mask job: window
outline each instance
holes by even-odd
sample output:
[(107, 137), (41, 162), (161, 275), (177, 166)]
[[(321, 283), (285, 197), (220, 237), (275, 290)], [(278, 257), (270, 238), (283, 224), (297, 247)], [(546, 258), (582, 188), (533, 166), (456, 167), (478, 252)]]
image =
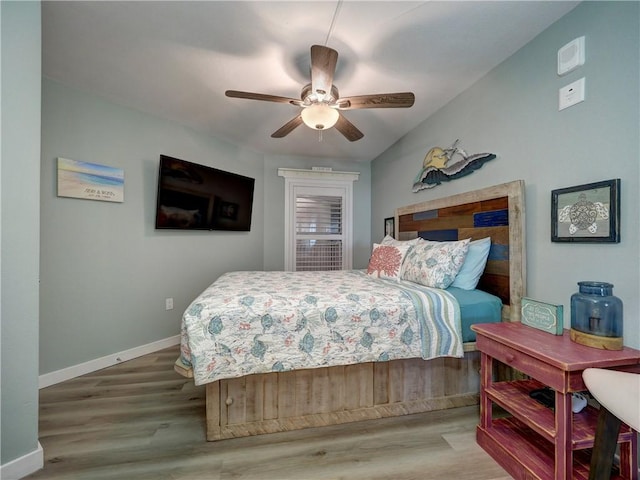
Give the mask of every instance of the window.
[(339, 191), (330, 192), (328, 188), (318, 187), (296, 189), (295, 204), (295, 271), (322, 270), (343, 270), (343, 197)]
[(352, 184), (360, 174), (349, 172), (335, 172), (308, 170), (279, 169), (277, 173), (285, 178), (285, 269), (291, 271), (333, 270), (352, 269)]

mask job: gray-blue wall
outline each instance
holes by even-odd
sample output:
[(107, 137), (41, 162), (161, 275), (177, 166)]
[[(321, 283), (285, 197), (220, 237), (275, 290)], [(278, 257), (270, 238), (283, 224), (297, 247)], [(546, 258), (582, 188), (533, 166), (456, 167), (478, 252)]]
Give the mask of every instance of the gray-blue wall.
[[(640, 289), (639, 159), (640, 127), (639, 2), (584, 2), (428, 119), (394, 146), (372, 162), (372, 240), (381, 237), (380, 224), (398, 207), (523, 178), (526, 185), (526, 240), (528, 296), (543, 301), (565, 305), (565, 326), (570, 322), (569, 300), (580, 280), (600, 280), (614, 283), (614, 293), (624, 301), (625, 344), (640, 348), (640, 309), (638, 301)], [(550, 242), (550, 214), (551, 190), (614, 178), (621, 178), (621, 244), (562, 244)], [(458, 138), (467, 153), (493, 152), (497, 157), (469, 176), (412, 194), (412, 184), (428, 150), (435, 146), (447, 147)], [(586, 64), (561, 78), (556, 73), (557, 50), (583, 34), (586, 38)], [(586, 77), (586, 101), (558, 112), (558, 89), (582, 77)]]
[[(46, 79), (43, 83), (42, 118), (41, 216), (41, 314), (40, 373), (50, 372), (179, 334), (180, 315), (195, 295), (228, 269), (262, 269), (263, 218), (260, 201), (256, 202), (251, 232), (179, 232), (154, 229), (159, 154), (165, 154), (256, 178), (255, 198), (262, 199), (263, 169), (261, 156), (173, 123), (113, 104)], [(114, 203), (57, 197), (56, 157), (79, 160), (122, 168), (125, 172), (124, 203)], [(174, 310), (165, 311), (165, 300), (168, 296), (174, 299)]]
[[(0, 196), (1, 213), (0, 220), (1, 266), (0, 299), (1, 345), (1, 448), (0, 462), (3, 466), (13, 460), (33, 454), (38, 451), (38, 303), (40, 128), (41, 54), (41, 27), (39, 2), (0, 2), (1, 38), (1, 148), (0, 167), (1, 173)], [(41, 450), (38, 457), (27, 461), (31, 465), (42, 460)], [(3, 469), (1, 476), (5, 478), (12, 473)]]

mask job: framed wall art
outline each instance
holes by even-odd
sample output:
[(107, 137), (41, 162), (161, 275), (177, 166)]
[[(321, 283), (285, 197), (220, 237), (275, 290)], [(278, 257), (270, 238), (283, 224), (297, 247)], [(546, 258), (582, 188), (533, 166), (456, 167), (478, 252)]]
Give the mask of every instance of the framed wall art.
[(551, 242), (614, 243), (620, 243), (620, 178), (555, 190), (551, 191)]
[(389, 236), (395, 238), (395, 218), (393, 217), (389, 217), (384, 219), (384, 228), (385, 236)]
[(86, 162), (67, 159), (60, 157), (57, 160), (57, 196), (62, 197), (67, 197), (120, 203), (124, 201), (124, 169)]

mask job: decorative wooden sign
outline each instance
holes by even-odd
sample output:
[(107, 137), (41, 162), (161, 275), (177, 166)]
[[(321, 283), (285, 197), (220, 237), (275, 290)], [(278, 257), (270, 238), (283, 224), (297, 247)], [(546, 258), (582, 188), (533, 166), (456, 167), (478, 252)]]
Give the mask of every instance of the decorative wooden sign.
[(563, 306), (541, 302), (525, 297), (522, 298), (521, 319), (521, 323), (544, 331), (556, 335), (563, 335)]

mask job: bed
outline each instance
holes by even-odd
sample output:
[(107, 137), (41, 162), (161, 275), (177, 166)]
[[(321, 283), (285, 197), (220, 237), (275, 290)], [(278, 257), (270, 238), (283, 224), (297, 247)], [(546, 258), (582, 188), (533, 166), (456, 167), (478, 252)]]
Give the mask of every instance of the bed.
[(524, 181), (516, 181), (471, 192), (399, 208), (395, 211), (396, 239), (388, 241), (408, 256), (421, 248), (446, 245), (469, 252), (471, 243), (490, 238), (490, 250), (477, 288), (469, 289), (443, 283), (444, 288), (422, 285), (394, 271), (377, 271), (372, 267), (376, 249), (367, 271), (313, 272), (231, 272), (222, 276), (195, 299), (183, 316), (181, 351), (175, 370), (206, 387), (206, 428), (208, 441), (409, 414), (478, 403), (479, 381), (479, 358), (470, 324), (492, 321), (519, 321), (519, 304), (525, 288), (524, 225)]

